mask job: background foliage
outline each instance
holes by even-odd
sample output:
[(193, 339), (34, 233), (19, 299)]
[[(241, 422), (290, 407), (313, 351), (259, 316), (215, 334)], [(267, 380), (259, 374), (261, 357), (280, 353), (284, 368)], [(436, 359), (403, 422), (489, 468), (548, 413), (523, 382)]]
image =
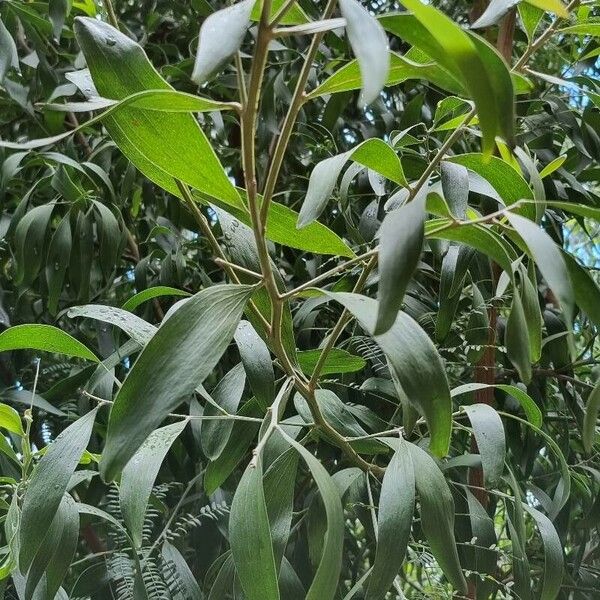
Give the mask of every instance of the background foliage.
[(595, 386), (600, 312), (598, 232), (600, 166), (600, 85), (597, 78), (600, 28), (597, 1), (449, 2), (257, 2), (166, 1), (126, 2), (4, 0), (0, 5), (1, 233), (0, 435), (0, 586), (5, 598), (167, 599), (594, 598), (600, 588), (600, 472), (597, 425), (600, 388)]

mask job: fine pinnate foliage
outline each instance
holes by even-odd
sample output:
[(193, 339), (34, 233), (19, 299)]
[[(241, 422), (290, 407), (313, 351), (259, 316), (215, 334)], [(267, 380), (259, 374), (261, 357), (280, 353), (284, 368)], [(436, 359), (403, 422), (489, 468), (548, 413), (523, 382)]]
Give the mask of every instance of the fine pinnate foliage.
[(324, 600), (430, 598), (592, 599), (600, 587), (600, 501), (598, 345), (599, 309), (597, 226), (600, 209), (600, 86), (597, 79), (600, 29), (598, 1), (449, 2), (338, 0), (314, 2), (287, 0), (111, 2), (7, 0), (0, 5), (2, 264), (0, 450), (0, 589), (6, 598)]

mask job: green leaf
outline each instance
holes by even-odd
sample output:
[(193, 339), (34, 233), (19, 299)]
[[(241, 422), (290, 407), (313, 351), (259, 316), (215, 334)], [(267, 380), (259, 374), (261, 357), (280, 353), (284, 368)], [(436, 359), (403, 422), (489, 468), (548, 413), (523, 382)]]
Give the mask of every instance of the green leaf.
[[(236, 414), (245, 387), (246, 375), (241, 363), (231, 369), (218, 383), (211, 395), (215, 403), (207, 403), (203, 413), (205, 417), (214, 417), (225, 413)], [(209, 460), (213, 460), (219, 456), (226, 445), (231, 433), (233, 425), (233, 419), (223, 420), (219, 419), (207, 420), (202, 422), (201, 436), (203, 452)]]
[(447, 578), (457, 591), (464, 594), (467, 587), (460, 565), (454, 533), (455, 507), (451, 492), (441, 470), (432, 458), (423, 450), (417, 446), (407, 443), (413, 461), (416, 487), (420, 501), (421, 526), (431, 548), (432, 553)]
[(374, 334), (382, 334), (389, 330), (393, 325), (403, 302), (405, 291), (418, 264), (422, 249), (424, 237), (425, 206), (426, 194), (421, 194), (409, 203), (389, 212), (384, 219), (380, 229), (379, 271), (380, 275), (378, 294), (379, 306)]
[(3, 82), (6, 74), (9, 70), (12, 67), (19, 71), (19, 60), (16, 45), (10, 33), (4, 24), (4, 23), (0, 18), (0, 46), (3, 50), (0, 54), (0, 82)]
[(342, 15), (346, 20), (346, 31), (351, 46), (359, 64), (362, 83), (362, 88), (359, 100), (359, 107), (364, 107), (376, 100), (385, 84), (389, 70), (389, 61), (388, 42), (385, 32), (377, 20), (372, 17), (366, 9), (362, 7), (360, 3), (355, 0), (340, 0), (340, 8)]
[(337, 589), (342, 563), (342, 556), (344, 533), (344, 520), (343, 509), (337, 489), (331, 478), (319, 460), (304, 447), (280, 430), (281, 434), (299, 454), (308, 467), (316, 484), (324, 506), (327, 522), (327, 527), (323, 539), (321, 559), (311, 585), (304, 600), (333, 600)]
[(23, 502), (20, 533), (20, 549), (19, 564), (23, 573), (28, 569), (42, 543), (43, 534), (56, 513), (67, 488), (71, 477), (89, 441), (98, 408), (91, 411), (67, 427), (49, 446), (32, 473)]
[(218, 69), (239, 50), (247, 30), (250, 25), (250, 17), (254, 4), (254, 0), (244, 0), (215, 12), (207, 17), (202, 24), (199, 35), (197, 52), (192, 76), (192, 80), (199, 85), (203, 83)]
[[(348, 373), (360, 371), (365, 367), (367, 363), (362, 357), (354, 355), (340, 348), (333, 348), (329, 353), (321, 370), (321, 376), (339, 373)], [(303, 372), (308, 375), (312, 374), (323, 350), (319, 349), (298, 352), (298, 362)]]
[(544, 558), (543, 581), (542, 588), (539, 596), (540, 600), (554, 600), (559, 597), (564, 571), (564, 561), (562, 543), (554, 525), (548, 517), (536, 509), (524, 502), (521, 506), (532, 516), (535, 521), (542, 540), (544, 551)]
[(385, 334), (373, 335), (378, 307), (376, 300), (357, 294), (323, 292), (329, 297), (339, 302), (357, 318), (363, 328), (372, 335), (385, 354), (393, 370), (409, 400), (426, 419), (430, 434), (430, 451), (437, 456), (443, 456), (447, 454), (449, 446), (452, 426), (452, 405), (444, 365), (433, 343), (419, 325), (407, 314), (400, 311), (393, 326)]
[(0, 352), (21, 349), (28, 349), (63, 354), (68, 356), (81, 358), (96, 362), (100, 361), (86, 346), (65, 332), (53, 326), (41, 324), (25, 324), (11, 327), (0, 333)]
[(184, 557), (176, 547), (165, 540), (162, 546), (162, 557), (164, 561), (176, 576), (177, 587), (181, 592), (185, 599), (203, 598), (202, 592)]
[(275, 377), (273, 367), (273, 363), (270, 352), (266, 344), (248, 321), (242, 320), (239, 324), (234, 337), (251, 388), (258, 402), (264, 410), (271, 404), (275, 396)]
[(453, 216), (461, 220), (465, 220), (468, 206), (469, 182), (468, 170), (463, 166), (446, 161), (441, 162), (441, 180), (444, 197)]
[(518, 290), (514, 290), (512, 304), (505, 328), (505, 337), (504, 341), (507, 353), (509, 359), (516, 369), (523, 383), (528, 384), (531, 380), (532, 374), (530, 354), (530, 345), (526, 319), (521, 299)]
[[(152, 181), (175, 195), (181, 195), (174, 179), (180, 180), (197, 189), (236, 207), (244, 209), (238, 194), (221, 166), (207, 139), (192, 115), (158, 112), (126, 107), (103, 119), (104, 126), (119, 148), (138, 169)], [(153, 67), (140, 46), (128, 37), (109, 25), (96, 19), (77, 17), (74, 24), (74, 30), (81, 49), (85, 57), (97, 90), (104, 97), (121, 100), (135, 93), (149, 90), (172, 89)]]
[(541, 357), (542, 345), (542, 337), (543, 319), (540, 308), (535, 278), (535, 270), (532, 274), (534, 281), (533, 283), (526, 270), (522, 268), (521, 289), (521, 297), (528, 333), (530, 353), (530, 362), (535, 363), (539, 361)]
[(589, 394), (586, 405), (583, 422), (582, 440), (585, 449), (588, 454), (592, 452), (592, 446), (594, 445), (596, 434), (596, 425), (599, 413), (600, 413), (600, 383), (597, 383)]
[(479, 383), (471, 383), (458, 386), (451, 391), (451, 395), (453, 398), (460, 395), (491, 387), (499, 389), (511, 396), (520, 404), (524, 411), (528, 421), (533, 425), (537, 427), (541, 427), (543, 422), (543, 416), (540, 409), (528, 393), (517, 387), (512, 385), (502, 384), (494, 384), (494, 385)]
[(237, 488), (232, 502), (229, 521), (229, 540), (236, 569), (245, 597), (249, 600), (280, 600), (278, 581), (263, 484), (262, 458), (258, 456), (247, 467)]
[(71, 249), (72, 239), (69, 213), (60, 222), (52, 237), (49, 248), (46, 266), (46, 279), (48, 283), (48, 309), (53, 316), (58, 311), (58, 302), (62, 291), (66, 273), (69, 264)]
[(497, 487), (503, 474), (506, 449), (506, 443), (504, 429), (502, 421), (496, 410), (486, 404), (478, 403), (463, 407), (471, 423), (481, 458), (485, 484), (489, 488)]
[(563, 256), (569, 275), (575, 298), (575, 302), (587, 315), (596, 327), (600, 327), (600, 289), (595, 281), (590, 275), (588, 271), (583, 267), (568, 253), (564, 251)]
[(444, 14), (432, 6), (423, 4), (418, 0), (407, 0), (402, 4), (414, 14), (392, 14), (381, 17), (380, 22), (387, 31), (397, 35), (414, 46), (418, 47), (461, 82), (475, 102), (480, 125), (483, 135), (483, 152), (489, 156), (495, 146), (496, 135), (512, 141), (514, 122), (514, 93), (512, 81), (506, 65), (498, 53), (484, 41), (468, 34)]
[(348, 160), (352, 160), (382, 175), (400, 185), (406, 186), (407, 184), (400, 161), (395, 151), (384, 141), (376, 138), (372, 138), (359, 144), (353, 149), (321, 161), (316, 165), (311, 173), (305, 199), (299, 212), (297, 227), (302, 228), (316, 220), (324, 209), (333, 192), (336, 182), (341, 171)]
[(519, 3), (519, 0), (491, 0), (483, 13), (471, 26), (472, 29), (485, 29), (499, 22), (502, 18), (506, 14)]
[[(100, 465), (102, 475), (107, 481), (115, 478), (147, 437), (173, 409), (191, 396), (195, 389), (211, 372), (230, 342), (240, 319), (246, 303), (254, 288), (242, 285), (217, 285), (201, 291), (184, 302), (162, 325), (141, 353), (118, 392), (111, 410), (105, 447)], [(152, 410), (148, 410), (148, 402), (152, 398)]]
[(559, 29), (560, 34), (561, 33), (581, 35), (595, 37), (600, 37), (600, 23), (594, 21), (592, 22), (586, 22), (580, 23)]
[(384, 474), (379, 501), (377, 525), (378, 535), (376, 552), (365, 595), (366, 600), (382, 600), (391, 586), (403, 563), (410, 535), (415, 504), (415, 475), (410, 451), (405, 442), (401, 439)]
[[(290, 25), (308, 23), (310, 20), (298, 2), (294, 2), (291, 7), (281, 21), (282, 24)], [(257, 21), (260, 19), (263, 4), (263, 0), (256, 0), (251, 15), (252, 20)], [(271, 4), (270, 18), (272, 19), (283, 6), (286, 0), (273, 0)]]
[(0, 404), (0, 427), (5, 429), (20, 436), (24, 436), (24, 431), (22, 425), (21, 418), (18, 412), (11, 407), (5, 404)]
[(155, 287), (148, 288), (137, 293), (126, 301), (121, 308), (124, 310), (132, 312), (138, 308), (142, 304), (152, 299), (164, 296), (179, 296), (188, 297), (192, 295), (188, 292), (167, 286), (153, 286)]
[(567, 319), (568, 327), (571, 322), (573, 313), (574, 297), (569, 275), (562, 252), (550, 237), (536, 224), (528, 219), (508, 212), (507, 219), (527, 245), (537, 265), (548, 284), (558, 298)]
[[(416, 48), (411, 48), (404, 56), (394, 52), (389, 52), (390, 68), (385, 87), (393, 86), (412, 79), (423, 79), (429, 81), (442, 88), (453, 93), (459, 93), (463, 91), (461, 85), (455, 78)], [(316, 88), (308, 94), (307, 99), (313, 99), (325, 95), (360, 89), (361, 85), (361, 78), (358, 60), (353, 60), (343, 66)]]
[(142, 347), (146, 345), (156, 332), (158, 328), (128, 311), (110, 306), (89, 304), (87, 305), (73, 307), (68, 309), (67, 315), (71, 318), (83, 317), (101, 321), (116, 326), (122, 330)]
[(123, 470), (119, 490), (119, 499), (121, 511), (125, 523), (133, 541), (138, 548), (142, 546), (143, 528), (148, 502), (158, 473), (168, 451), (188, 423), (187, 419), (157, 429), (152, 432), (127, 464)]

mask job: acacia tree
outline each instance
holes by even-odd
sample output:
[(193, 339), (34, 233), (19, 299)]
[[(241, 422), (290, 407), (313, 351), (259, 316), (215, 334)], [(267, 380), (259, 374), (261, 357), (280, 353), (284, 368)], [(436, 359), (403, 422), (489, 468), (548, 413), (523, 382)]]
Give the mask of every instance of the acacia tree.
[(455, 3), (263, 0), (129, 3), (5, 0), (0, 6), (2, 106), (2, 296), (0, 444), (2, 538), (0, 580), (6, 598), (326, 600), (360, 598), (594, 598), (599, 588), (600, 473), (597, 426), (600, 396), (594, 377), (600, 309), (596, 221), (600, 212), (600, 86), (594, 78), (600, 32), (596, 0)]

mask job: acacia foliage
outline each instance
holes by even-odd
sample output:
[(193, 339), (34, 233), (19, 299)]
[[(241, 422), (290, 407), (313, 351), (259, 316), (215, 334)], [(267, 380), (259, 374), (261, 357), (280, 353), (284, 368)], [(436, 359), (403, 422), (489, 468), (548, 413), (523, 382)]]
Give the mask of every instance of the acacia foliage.
[(449, 598), (593, 598), (599, 586), (600, 477), (597, 430), (600, 396), (595, 375), (600, 298), (596, 274), (600, 168), (597, 2), (541, 0), (469, 6), (461, 3), (254, 0), (132, 3), (7, 0), (0, 5), (2, 290), (0, 445), (1, 585), (5, 598), (316, 599)]

